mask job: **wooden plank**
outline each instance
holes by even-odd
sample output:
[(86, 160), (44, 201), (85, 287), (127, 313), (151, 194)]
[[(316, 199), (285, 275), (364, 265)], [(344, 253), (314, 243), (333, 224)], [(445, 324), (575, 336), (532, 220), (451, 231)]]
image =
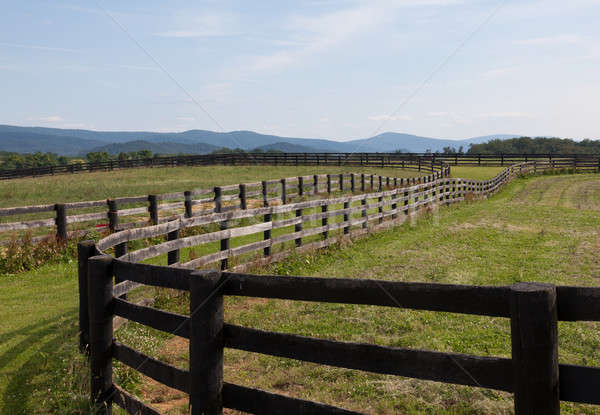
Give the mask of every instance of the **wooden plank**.
[(94, 201), (90, 201), (74, 202), (66, 203), (64, 204), (67, 209), (75, 209), (84, 208), (95, 207), (106, 206), (107, 202), (106, 200), (98, 200)]
[(302, 277), (262, 276), (225, 272), (228, 281), (225, 285), (225, 294), (229, 295), (250, 296), (266, 298), (293, 299), (303, 301), (310, 301), (375, 305), (425, 310), (503, 317), (509, 317), (508, 287), (496, 286), (478, 286), (397, 282), (376, 280)]
[(189, 390), (190, 379), (188, 372), (155, 359), (131, 348), (115, 340), (112, 349), (112, 357), (139, 372), (171, 388), (187, 393)]
[(359, 413), (318, 403), (285, 396), (247, 387), (224, 383), (222, 393), (224, 407), (255, 414), (317, 415), (362, 415)]
[(113, 402), (122, 408), (130, 414), (143, 415), (161, 415), (161, 413), (148, 406), (135, 397), (119, 387), (118, 385), (113, 384), (114, 391), (112, 395), (113, 397)]
[(224, 339), (226, 347), (258, 353), (344, 368), (456, 384), (489, 388), (507, 391), (512, 391), (512, 363), (510, 359), (502, 358), (473, 356), (462, 354), (388, 347), (369, 344), (339, 342), (288, 334), (270, 332), (226, 324), (224, 328)]
[(113, 286), (113, 296), (117, 297), (121, 297), (122, 295), (126, 294), (130, 291), (142, 285), (136, 282), (132, 281), (123, 281)]
[(558, 319), (562, 321), (600, 321), (600, 288), (596, 287), (585, 287), (557, 286), (557, 303)]
[(600, 395), (598, 392), (600, 389), (600, 368), (596, 367), (587, 367), (564, 364), (559, 364), (559, 384), (560, 400), (573, 402), (600, 405)]
[(113, 300), (113, 311), (115, 315), (120, 316), (128, 320), (136, 322), (180, 337), (189, 338), (189, 318), (186, 316), (136, 304), (126, 301), (115, 296)]
[(18, 207), (4, 208), (0, 208), (0, 216), (8, 216), (22, 214), (34, 213), (43, 212), (54, 211), (55, 207), (55, 204), (49, 204), (47, 205), (41, 205)]
[(183, 290), (189, 290), (189, 276), (194, 271), (186, 269), (170, 267), (158, 267), (154, 265), (146, 264), (133, 263), (117, 259), (113, 261), (113, 267), (114, 275), (122, 280), (130, 280), (141, 284), (153, 286)]
[(20, 222), (4, 223), (0, 223), (0, 232), (7, 231), (21, 230), (38, 228), (40, 227), (55, 226), (55, 219), (54, 218), (50, 219), (36, 220)]
[(97, 213), (93, 213), (77, 215), (71, 215), (66, 217), (67, 221), (67, 223), (74, 223), (87, 221), (107, 219), (107, 213), (105, 212), (101, 212)]

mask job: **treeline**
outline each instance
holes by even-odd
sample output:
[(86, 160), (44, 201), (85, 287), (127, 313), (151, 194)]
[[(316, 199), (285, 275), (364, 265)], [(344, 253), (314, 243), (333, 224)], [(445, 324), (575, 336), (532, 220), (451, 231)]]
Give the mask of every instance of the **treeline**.
[(576, 141), (569, 139), (552, 138), (538, 137), (534, 138), (528, 137), (522, 137), (503, 140), (496, 139), (480, 144), (471, 144), (467, 154), (507, 154), (511, 153), (516, 154), (600, 154), (600, 140), (588, 140)]
[(67, 164), (70, 162), (70, 158), (65, 156), (58, 156), (57, 154), (49, 152), (45, 153), (40, 152), (24, 154), (2, 152), (0, 155), (0, 168), (5, 170), (25, 168), (54, 166)]

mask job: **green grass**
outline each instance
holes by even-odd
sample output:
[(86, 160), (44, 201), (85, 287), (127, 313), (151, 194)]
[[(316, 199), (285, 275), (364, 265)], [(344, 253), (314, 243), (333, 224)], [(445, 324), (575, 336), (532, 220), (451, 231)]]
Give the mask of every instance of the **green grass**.
[(420, 176), (419, 172), (390, 168), (364, 168), (348, 166), (335, 167), (311, 166), (209, 166), (203, 167), (151, 168), (128, 169), (117, 171), (87, 173), (7, 180), (0, 182), (0, 207), (4, 207), (91, 200), (99, 200), (108, 198), (177, 192), (181, 192), (186, 190), (211, 188), (215, 186), (274, 179), (304, 175), (350, 172), (375, 174), (393, 177), (411, 177)]
[[(441, 210), (434, 216), (359, 240), (343, 249), (331, 249), (325, 253), (299, 256), (272, 266), (263, 272), (283, 275), (328, 276), (405, 281), (489, 285), (506, 285), (521, 281), (534, 281), (597, 287), (600, 276), (600, 261), (596, 255), (600, 246), (598, 193), (600, 177), (593, 175), (540, 177), (518, 180), (487, 201), (464, 204)], [(226, 321), (250, 327), (344, 341), (364, 342), (397, 347), (420, 348), (488, 356), (510, 357), (510, 328), (508, 319), (347, 305), (237, 298), (227, 298), (226, 303)], [(260, 388), (376, 414), (447, 414), (512, 413), (512, 395), (495, 391), (351, 371), (231, 350), (226, 350), (225, 377), (227, 381)], [(559, 354), (561, 363), (600, 366), (600, 325), (596, 323), (561, 323), (559, 327)], [(563, 403), (563, 414), (590, 414), (599, 412), (597, 407)], [(178, 340), (181, 354), (171, 353), (161, 356), (185, 366), (186, 343)], [(186, 298), (176, 297), (162, 306), (181, 312), (187, 312)]]
[(456, 177), (475, 180), (486, 180), (490, 179), (494, 177), (499, 173), (507, 167), (482, 167), (460, 166), (451, 166), (451, 176)]
[(13, 415), (26, 414), (54, 414), (84, 413), (88, 406), (86, 368), (85, 360), (78, 354), (77, 324), (77, 309), (78, 305), (76, 271), (76, 263), (45, 266), (34, 272), (23, 273), (15, 276), (1, 276), (0, 281), (0, 315), (2, 319), (0, 326), (0, 413)]
[[(502, 285), (520, 281), (542, 281), (560, 284), (597, 286), (600, 278), (600, 233), (598, 227), (600, 204), (600, 178), (597, 174), (519, 179), (489, 200), (440, 209), (436, 215), (358, 240), (343, 249), (335, 248), (321, 254), (295, 256), (264, 271), (277, 274), (375, 278), (393, 280)], [(36, 271), (0, 277), (0, 405), (0, 414), (87, 414), (87, 367), (77, 350), (77, 284), (75, 263), (42, 266)], [(255, 299), (227, 298), (225, 319), (232, 323), (270, 330), (348, 341), (486, 355), (510, 356), (510, 333), (507, 319), (357, 306)], [(226, 350), (225, 380), (376, 414), (441, 414), (512, 413), (511, 394), (327, 367), (249, 353)], [(600, 325), (596, 323), (559, 323), (560, 362), (600, 366)], [(131, 323), (116, 334), (119, 339), (149, 354), (182, 367), (186, 365), (186, 342)], [(176, 413), (185, 406), (177, 395), (118, 365), (115, 378), (129, 389)], [(187, 311), (187, 297), (159, 290), (158, 306), (182, 312)], [(598, 407), (563, 404), (563, 414), (592, 414), (598, 412)]]

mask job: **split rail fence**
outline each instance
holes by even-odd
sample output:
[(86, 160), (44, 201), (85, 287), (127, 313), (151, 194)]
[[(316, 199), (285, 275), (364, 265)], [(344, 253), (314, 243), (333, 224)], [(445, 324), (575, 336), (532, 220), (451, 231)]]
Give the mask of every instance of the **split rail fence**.
[[(69, 225), (84, 224), (95, 229), (108, 230), (112, 232), (133, 227), (161, 223), (181, 217), (189, 217), (203, 215), (217, 210), (215, 200), (219, 197), (213, 189), (198, 189), (164, 194), (115, 198), (104, 200), (87, 201), (4, 208), (0, 208), (0, 237), (0, 244), (7, 244), (11, 238), (18, 238), (17, 233), (30, 232), (44, 233), (31, 238), (34, 243), (53, 235), (62, 240), (85, 233), (87, 229), (82, 229), (69, 231)], [(284, 178), (259, 182), (220, 186), (223, 211), (245, 208), (264, 201), (287, 203), (297, 197), (307, 197), (315, 194), (374, 190), (383, 186), (404, 186), (411, 183), (422, 183), (424, 177), (401, 178), (351, 173), (340, 174), (316, 175)], [(440, 162), (411, 162), (404, 162), (404, 169), (419, 171), (432, 177), (448, 176), (451, 170)], [(21, 221), (3, 222), (11, 217), (21, 218), (28, 214), (47, 214), (53, 211), (55, 217)], [(396, 167), (396, 164), (388, 164), (384, 163), (384, 167)], [(135, 221), (125, 222), (125, 218), (133, 218)], [(94, 212), (78, 213), (87, 210), (95, 210)], [(98, 211), (101, 207), (106, 210)]]
[(572, 154), (447, 154), (423, 153), (228, 153), (225, 154), (188, 155), (129, 160), (116, 160), (94, 163), (79, 163), (75, 164), (7, 170), (0, 170), (0, 180), (70, 173), (79, 173), (116, 170), (133, 168), (225, 165), (335, 165), (375, 167), (384, 165), (411, 168), (411, 164), (427, 163), (440, 161), (452, 165), (477, 166), (508, 166), (516, 163), (534, 161), (554, 163), (559, 168), (576, 168), (582, 170), (600, 170), (600, 155)]
[[(541, 167), (531, 162), (508, 167), (491, 181), (476, 181), (443, 177), (409, 187), (360, 195), (235, 211), (214, 213), (204, 217), (182, 219), (145, 228), (125, 230), (111, 235), (95, 244), (91, 241), (79, 243), (79, 272), (81, 348), (90, 354), (92, 399), (99, 410), (110, 414), (113, 402), (134, 415), (159, 413), (112, 382), (112, 361), (116, 360), (165, 385), (189, 394), (192, 414), (221, 414), (224, 407), (252, 413), (321, 414), (357, 414), (355, 412), (225, 382), (223, 378), (223, 349), (230, 348), (350, 369), (501, 390), (514, 393), (516, 414), (559, 414), (561, 400), (600, 405), (600, 368), (558, 364), (557, 321), (600, 321), (600, 289), (527, 283), (494, 287), (394, 282), (358, 279), (287, 277), (244, 274), (235, 270), (256, 263), (256, 257), (234, 266), (230, 261), (237, 256), (259, 250), (262, 261), (274, 260), (273, 245), (293, 241), (292, 247), (280, 250), (279, 255), (303, 248), (313, 249), (326, 246), (354, 233), (360, 234), (427, 212), (429, 207), (489, 195), (517, 175), (531, 173)], [(225, 323), (223, 315), (223, 297), (228, 295), (308, 301), (371, 305), (511, 318), (512, 358), (488, 357), (333, 341), (254, 329)], [(113, 319), (114, 315), (189, 339), (190, 355), (189, 370), (174, 367), (135, 350), (113, 339)], [(190, 291), (190, 315), (180, 315), (128, 302), (126, 293), (141, 285)], [(180, 251), (211, 242), (219, 242), (218, 252), (180, 263)], [(167, 234), (168, 241), (127, 253), (128, 242), (155, 237)], [(211, 223), (219, 226), (221, 230), (179, 238), (179, 230)], [(261, 235), (260, 240), (231, 249), (230, 238)], [(259, 224), (229, 228), (231, 220), (251, 217), (262, 219)], [(167, 266), (143, 264), (139, 261), (167, 254)], [(195, 268), (220, 261), (221, 271), (199, 271)], [(271, 231), (286, 227), (294, 231), (273, 236)], [(320, 221), (320, 227), (302, 228), (309, 221)], [(302, 238), (317, 236), (319, 240), (305, 245)], [(304, 214), (304, 209), (316, 209), (317, 213)], [(273, 215), (285, 215), (277, 221)], [(115, 257), (105, 254), (113, 250)]]

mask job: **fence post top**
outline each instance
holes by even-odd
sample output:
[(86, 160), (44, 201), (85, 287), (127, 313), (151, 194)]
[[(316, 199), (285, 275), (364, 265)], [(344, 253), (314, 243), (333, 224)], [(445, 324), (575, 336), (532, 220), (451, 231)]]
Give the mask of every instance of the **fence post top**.
[(90, 239), (91, 240), (86, 240), (78, 242), (78, 247), (86, 248), (90, 248), (94, 246), (95, 246), (95, 241)]
[(556, 285), (548, 283), (532, 282), (519, 282), (510, 286), (511, 291), (516, 292), (522, 293), (533, 292), (541, 292), (543, 291), (552, 292), (556, 290)]
[(106, 265), (111, 265), (114, 260), (114, 258), (110, 255), (106, 254), (102, 254), (100, 255), (96, 255), (89, 258), (90, 263), (91, 262), (100, 263)]

